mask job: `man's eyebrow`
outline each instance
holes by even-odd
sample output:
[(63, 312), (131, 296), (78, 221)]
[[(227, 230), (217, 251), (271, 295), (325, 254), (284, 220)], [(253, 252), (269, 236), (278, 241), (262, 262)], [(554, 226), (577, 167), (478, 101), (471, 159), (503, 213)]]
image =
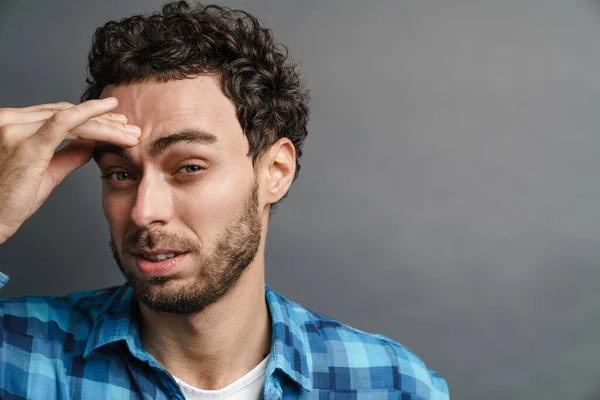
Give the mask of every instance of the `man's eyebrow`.
[(152, 157), (156, 157), (165, 151), (170, 147), (176, 144), (184, 142), (184, 143), (197, 144), (213, 144), (217, 142), (217, 137), (210, 133), (204, 131), (192, 130), (186, 130), (159, 138), (151, 145), (151, 153)]
[[(212, 144), (217, 143), (217, 137), (210, 133), (204, 131), (190, 130), (186, 130), (166, 136), (160, 138), (154, 141), (151, 146), (151, 153), (152, 157), (156, 157), (163, 153), (170, 147), (176, 144), (181, 143)], [(131, 156), (126, 152), (125, 148), (109, 143), (96, 144), (93, 155), (93, 158), (97, 164), (103, 156), (110, 154), (113, 154), (131, 163), (133, 163)]]
[(93, 156), (94, 161), (97, 163), (105, 156), (109, 154), (113, 154), (128, 161), (128, 162), (133, 163), (133, 161), (129, 154), (126, 152), (124, 148), (113, 144), (107, 143), (102, 142), (97, 144), (94, 149)]

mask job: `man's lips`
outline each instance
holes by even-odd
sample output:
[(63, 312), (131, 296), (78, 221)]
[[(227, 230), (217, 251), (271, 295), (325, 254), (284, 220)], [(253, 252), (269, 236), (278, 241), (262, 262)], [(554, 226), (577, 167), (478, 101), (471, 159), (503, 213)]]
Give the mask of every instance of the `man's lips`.
[(141, 255), (146, 257), (150, 257), (159, 255), (164, 254), (174, 254), (178, 255), (187, 252), (183, 250), (173, 249), (159, 249), (155, 248), (151, 249), (138, 248), (134, 248), (128, 251), (135, 255)]
[[(165, 276), (171, 272), (187, 257), (187, 253), (182, 253), (176, 254), (176, 256), (171, 258), (167, 258), (163, 260), (158, 260), (155, 258), (148, 259), (148, 256), (144, 253), (135, 255), (137, 269), (144, 275), (150, 277), (154, 277)], [(156, 253), (159, 254), (166, 254), (164, 253)]]

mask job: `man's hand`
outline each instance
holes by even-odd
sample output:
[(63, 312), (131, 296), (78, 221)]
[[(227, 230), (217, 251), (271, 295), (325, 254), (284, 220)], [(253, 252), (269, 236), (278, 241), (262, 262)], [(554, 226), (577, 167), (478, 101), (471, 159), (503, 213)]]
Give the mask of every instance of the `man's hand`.
[[(114, 97), (101, 100), (92, 100), (76, 105), (65, 103), (46, 104), (23, 108), (0, 108), (0, 243), (6, 242), (30, 216), (36, 212), (52, 191), (66, 176), (89, 161), (92, 157), (95, 141), (109, 142), (122, 147), (131, 147), (137, 145), (140, 131), (136, 126), (126, 125), (127, 119), (123, 114), (108, 113), (117, 106), (117, 101)], [(62, 142), (71, 139), (70, 143), (58, 152), (56, 150)]]

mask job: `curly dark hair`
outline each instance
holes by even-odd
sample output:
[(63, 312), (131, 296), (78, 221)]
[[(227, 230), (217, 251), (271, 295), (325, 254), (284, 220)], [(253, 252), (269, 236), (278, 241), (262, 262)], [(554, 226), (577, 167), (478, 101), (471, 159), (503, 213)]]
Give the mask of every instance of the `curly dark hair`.
[(137, 15), (125, 18), (118, 22), (112, 20), (96, 30), (88, 58), (88, 75), (86, 88), (81, 100), (98, 99), (105, 86), (141, 82), (153, 79), (159, 81), (190, 78), (199, 74), (219, 74), (222, 91), (236, 106), (237, 117), (249, 143), (249, 153), (255, 166), (257, 158), (281, 137), (288, 137), (293, 144), (297, 155), (295, 180), (300, 169), (299, 160), (307, 132), (309, 92), (301, 82), (298, 65), (289, 58), (286, 46), (274, 42), (271, 30), (261, 26), (257, 18), (247, 12), (214, 5), (189, 4), (185, 1), (166, 3), (160, 12), (149, 15)]

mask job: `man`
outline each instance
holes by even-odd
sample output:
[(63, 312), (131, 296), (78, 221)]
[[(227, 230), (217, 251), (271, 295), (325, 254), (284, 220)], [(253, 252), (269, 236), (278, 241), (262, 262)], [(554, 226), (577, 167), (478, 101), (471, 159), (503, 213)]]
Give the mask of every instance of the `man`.
[[(410, 351), (385, 336), (364, 333), (290, 302), (264, 284), (264, 252), (267, 227), (272, 207), (285, 196), (298, 171), (308, 117), (308, 95), (301, 83), (296, 66), (252, 15), (215, 6), (194, 7), (182, 2), (165, 5), (161, 13), (110, 22), (96, 32), (90, 54), (88, 86), (79, 105), (60, 103), (16, 109), (0, 109), (0, 243), (6, 241), (34, 213), (64, 177), (93, 158), (101, 171), (103, 209), (109, 225), (111, 251), (128, 284), (118, 287), (57, 297), (30, 297), (5, 300), (1, 302), (0, 398), (10, 399), (449, 399), (446, 382)], [(54, 152), (65, 139), (72, 141), (64, 148)]]

